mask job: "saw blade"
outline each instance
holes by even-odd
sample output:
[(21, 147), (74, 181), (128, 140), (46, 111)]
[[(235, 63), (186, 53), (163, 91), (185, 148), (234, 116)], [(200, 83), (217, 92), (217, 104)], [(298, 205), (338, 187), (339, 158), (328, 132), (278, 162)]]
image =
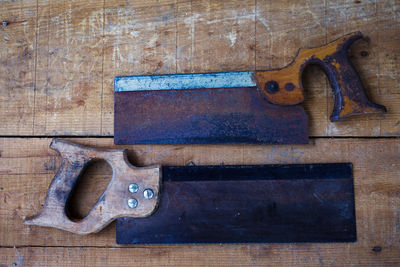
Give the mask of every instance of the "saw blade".
[(301, 105), (285, 106), (270, 104), (255, 87), (244, 87), (242, 88), (221, 88), (186, 90), (162, 90), (115, 92), (114, 123), (114, 144), (212, 144), (231, 143), (254, 144), (308, 144), (308, 119)]
[(302, 107), (298, 105), (291, 106), (271, 105), (257, 88), (253, 70), (241, 72), (231, 72), (135, 76), (115, 78), (114, 137), (115, 144), (219, 144), (224, 143), (263, 144), (308, 144), (308, 119)]
[(205, 166), (163, 167), (162, 172), (163, 180), (160, 203), (155, 213), (146, 218), (119, 218), (116, 223), (117, 244), (167, 244), (190, 243), (223, 243), (308, 242), (351, 242), (356, 240), (356, 230), (352, 167), (351, 163), (339, 163), (337, 164), (304, 164), (282, 165), (234, 166)]

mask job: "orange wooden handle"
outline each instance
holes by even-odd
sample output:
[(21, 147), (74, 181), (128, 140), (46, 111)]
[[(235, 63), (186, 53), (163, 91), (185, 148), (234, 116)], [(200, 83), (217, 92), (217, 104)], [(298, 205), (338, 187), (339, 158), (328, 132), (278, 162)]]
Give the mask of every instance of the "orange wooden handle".
[(369, 100), (366, 94), (360, 78), (350, 61), (348, 55), (348, 51), (351, 45), (357, 40), (363, 37), (360, 32), (355, 32), (345, 36), (322, 47), (305, 49), (300, 49), (295, 59), (288, 65), (281, 69), (262, 71), (255, 72), (255, 78), (257, 83), (257, 87), (263, 92), (269, 101), (275, 104), (286, 105), (293, 105), (301, 103), (304, 99), (304, 91), (302, 87), (301, 77), (304, 69), (307, 65), (312, 64), (320, 66), (324, 71), (328, 77), (334, 93), (334, 108), (331, 117), (331, 121), (336, 121), (349, 116), (368, 113), (382, 113), (386, 112), (386, 108)]
[[(98, 232), (115, 219), (119, 217), (145, 217), (153, 213), (157, 206), (160, 187), (160, 183), (161, 175), (159, 166), (138, 168), (131, 165), (127, 160), (125, 150), (119, 149), (98, 149), (87, 147), (58, 139), (53, 139), (50, 147), (58, 151), (63, 159), (62, 163), (51, 183), (48, 191), (44, 206), (40, 214), (25, 220), (25, 224), (52, 227), (68, 231), (79, 234), (86, 234)], [(88, 215), (80, 221), (74, 221), (69, 218), (66, 212), (66, 203), (70, 194), (74, 187), (79, 176), (90, 161), (96, 159), (104, 159), (110, 164), (113, 170), (113, 175), (111, 180), (105, 191), (94, 206)], [(128, 187), (132, 184), (136, 184), (137, 192), (130, 192)], [(149, 197), (148, 190), (153, 194)]]

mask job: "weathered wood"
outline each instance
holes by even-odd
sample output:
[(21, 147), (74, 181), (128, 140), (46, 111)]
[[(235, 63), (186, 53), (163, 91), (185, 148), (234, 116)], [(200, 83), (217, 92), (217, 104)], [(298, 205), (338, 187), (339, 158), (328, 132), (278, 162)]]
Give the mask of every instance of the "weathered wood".
[[(135, 166), (149, 166), (154, 164), (173, 165), (185, 165), (192, 161), (195, 165), (218, 164), (318, 163), (325, 162), (352, 162), (354, 166), (354, 173), (358, 242), (345, 246), (351, 250), (361, 246), (366, 247), (381, 246), (399, 248), (398, 237), (395, 229), (399, 228), (399, 218), (398, 209), (400, 202), (398, 191), (400, 190), (400, 142), (394, 139), (314, 139), (311, 145), (293, 146), (121, 146), (129, 149), (128, 157)], [(23, 225), (23, 218), (36, 214), (41, 210), (49, 184), (61, 162), (61, 158), (48, 147), (51, 139), (21, 138), (2, 138), (0, 142), (2, 150), (0, 184), (0, 246), (115, 246), (115, 232), (112, 226), (96, 234), (83, 237), (55, 229)], [(112, 173), (105, 165), (89, 171), (86, 184), (89, 189), (79, 196), (82, 213), (86, 213), (96, 201), (95, 196), (98, 196), (108, 183)], [(99, 147), (114, 147), (112, 138), (90, 138), (86, 139), (72, 139), (77, 143)]]
[[(128, 161), (124, 150), (120, 149), (103, 149), (79, 145), (74, 143), (59, 139), (53, 139), (50, 145), (51, 148), (59, 152), (62, 158), (62, 162), (58, 170), (49, 187), (43, 208), (39, 214), (25, 219), (25, 224), (29, 225), (51, 227), (68, 231), (78, 234), (84, 235), (100, 231), (118, 217), (132, 217), (137, 218), (149, 216), (155, 209), (158, 203), (161, 178), (161, 170), (159, 166), (153, 166), (137, 168), (131, 165)], [(111, 165), (112, 171), (112, 177), (110, 182), (106, 189), (95, 204), (89, 214), (80, 220), (73, 220), (68, 210), (69, 203), (69, 199), (77, 182), (84, 170), (90, 162), (99, 159), (103, 159)], [(144, 196), (145, 190), (151, 190), (153, 197), (147, 198)], [(128, 188), (133, 183), (137, 187), (134, 192), (129, 192)], [(129, 206), (129, 200), (135, 201)]]
[[(302, 79), (306, 92), (305, 108), (310, 118), (310, 135), (315, 136), (400, 136), (399, 78), (400, 39), (399, 0), (357, 1), (350, 0), (330, 1), (272, 1), (268, 0), (230, 1), (132, 1), (20, 1), (16, 0), (0, 3), (0, 20), (9, 22), (6, 27), (0, 25), (0, 135), (113, 135), (113, 77), (119, 75), (188, 72), (270, 69), (285, 66), (295, 55), (299, 47), (320, 46), (349, 32), (360, 31), (371, 39), (355, 43), (351, 52), (351, 58), (371, 99), (386, 106), (389, 112), (383, 116), (358, 117), (338, 123), (328, 122), (333, 104), (330, 87), (319, 68), (308, 67)], [(314, 139), (315, 145), (301, 146), (185, 146), (128, 146), (130, 159), (139, 166), (147, 166), (153, 163), (183, 165), (192, 161), (196, 164), (243, 164), (353, 161), (354, 167), (358, 242), (353, 244), (254, 245), (168, 246), (123, 248), (84, 248), (80, 246), (116, 246), (113, 225), (96, 234), (83, 237), (57, 230), (23, 225), (23, 218), (39, 212), (50, 182), (61, 162), (59, 156), (48, 148), (49, 138), (0, 138), (0, 245), (11, 248), (0, 248), (0, 265), (53, 265), (122, 266), (131, 264), (180, 265), (323, 265), (400, 266), (399, 229), (399, 139)], [(77, 212), (81, 215), (87, 214), (110, 180), (111, 170), (100, 163), (89, 169), (75, 200), (80, 202)], [(78, 139), (81, 144), (112, 147), (112, 139)], [(79, 246), (79, 248), (17, 247), (17, 246)]]
[(36, 34), (36, 1), (31, 0), (25, 1), (3, 1), (0, 5), (0, 109), (0, 135), (32, 135), (34, 126), (35, 79), (36, 65), (36, 44), (35, 40)]
[(347, 245), (331, 244), (321, 244), (317, 246), (310, 244), (280, 244), (275, 245), (232, 245), (228, 246), (214, 245), (158, 246), (138, 246), (126, 248), (44, 248), (40, 247), (22, 248), (0, 248), (0, 262), (6, 266), (61, 266), (71, 267), (76, 266), (380, 266), (385, 267), (398, 266), (400, 262), (399, 250), (396, 248), (383, 246), (381, 250), (376, 247), (374, 252), (372, 247), (359, 246), (350, 250)]
[(103, 34), (104, 20), (103, 3), (99, 1), (60, 1), (56, 2), (44, 0), (39, 0), (38, 4), (37, 25), (37, 48), (36, 91), (34, 135), (58, 135), (71, 134), (76, 135), (99, 134), (101, 130), (102, 92), (103, 62)]
[[(306, 101), (305, 106), (311, 118), (310, 129), (311, 136), (398, 136), (400, 129), (399, 119), (400, 109), (397, 96), (399, 90), (398, 79), (399, 36), (398, 1), (380, 1), (376, 3), (359, 1), (326, 2), (322, 1), (305, 2), (243, 1), (162, 1), (134, 1), (50, 2), (42, 0), (37, 3), (25, 2), (12, 2), (2, 5), (1, 19), (13, 21), (27, 21), (21, 24), (15, 23), (0, 29), (0, 41), (8, 48), (0, 53), (1, 66), (4, 70), (0, 85), (2, 118), (0, 134), (7, 135), (65, 135), (113, 135), (113, 76), (162, 73), (267, 69), (285, 66), (293, 58), (300, 47), (319, 46), (348, 32), (359, 31), (370, 38), (369, 44), (361, 40), (352, 49), (352, 59), (372, 100), (388, 106), (388, 114), (383, 116), (368, 116), (349, 119), (341, 123), (329, 123), (329, 115), (332, 109), (331, 90), (321, 72), (313, 70), (305, 73)], [(20, 72), (21, 59), (27, 61)], [(12, 88), (19, 88), (17, 94), (13, 93)]]
[(393, 7), (399, 4), (397, 1), (379, 1), (377, 5), (378, 29), (377, 28), (378, 38), (380, 45), (377, 51), (378, 75), (379, 79), (377, 80), (379, 92), (383, 97), (381, 99), (387, 103), (389, 109), (394, 110), (386, 115), (386, 119), (380, 122), (381, 124), (381, 135), (386, 136), (400, 136), (400, 114), (398, 101), (400, 92), (400, 86), (398, 82), (399, 78), (400, 62), (400, 56), (399, 33), (400, 29), (399, 24), (400, 23), (399, 16)]

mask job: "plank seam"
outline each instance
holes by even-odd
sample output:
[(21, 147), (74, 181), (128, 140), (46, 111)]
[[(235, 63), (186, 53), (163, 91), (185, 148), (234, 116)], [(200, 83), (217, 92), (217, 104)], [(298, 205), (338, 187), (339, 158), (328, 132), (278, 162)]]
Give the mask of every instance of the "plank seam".
[[(86, 135), (82, 136), (76, 135), (0, 135), (0, 138), (10, 139), (13, 138), (74, 138), (78, 139), (91, 138), (114, 138), (114, 136), (98, 135)], [(309, 139), (399, 139), (400, 141), (400, 136), (309, 136)], [(234, 145), (236, 144), (218, 144), (221, 145)], [(269, 146), (271, 145), (274, 146), (277, 146), (273, 144), (264, 144)], [(189, 144), (181, 144), (184, 145), (191, 145)], [(299, 144), (291, 144), (294, 145), (301, 145)], [(238, 143), (237, 145), (244, 145)], [(178, 145), (180, 144), (175, 144)]]
[[(331, 90), (329, 82), (327, 77), (325, 74), (324, 78), (325, 82), (325, 91), (324, 89), (325, 95), (325, 99), (326, 115), (326, 119), (328, 123), (326, 124), (325, 129), (325, 134), (328, 134), (329, 130), (328, 131), (329, 119), (329, 109), (328, 104), (330, 100), (328, 98), (330, 97), (329, 92), (329, 90)], [(324, 3), (324, 18), (325, 24), (324, 22), (325, 28), (325, 44), (327, 43), (328, 37), (327, 20), (327, 1), (325, 0)]]
[[(380, 49), (377, 49), (376, 62), (377, 74), (378, 74), (376, 78), (377, 78), (377, 86), (378, 90), (377, 90), (379, 95), (383, 95), (381, 94), (380, 79), (381, 74), (380, 71)], [(380, 41), (380, 32), (379, 30), (380, 28), (378, 16), (379, 14), (378, 1), (376, 1), (375, 4), (375, 13), (376, 25), (375, 25), (377, 33), (377, 43), (378, 43), (377, 47), (380, 47), (381, 42)], [(382, 135), (382, 123), (383, 122), (379, 121), (379, 135)]]
[(194, 1), (190, 0), (190, 4), (191, 20), (191, 48), (190, 53), (192, 61), (191, 59), (190, 62), (190, 72), (193, 73), (193, 65), (194, 43), (194, 27), (193, 10), (193, 2)]
[[(89, 248), (102, 249), (100, 248), (107, 249), (116, 249), (114, 248), (123, 249), (139, 249), (160, 248), (166, 248), (171, 249), (171, 245), (164, 245), (160, 244), (154, 245), (117, 245), (115, 242), (115, 246), (72, 246), (74, 245), (66, 246), (56, 246), (52, 245), (46, 246), (34, 246), (36, 245), (31, 246), (27, 245), (17, 246), (0, 246), (0, 249), (16, 249), (37, 248), (80, 248), (84, 249)], [(187, 244), (185, 246), (189, 245), (191, 244)], [(205, 244), (200, 244), (203, 245), (207, 245)], [(218, 245), (220, 244), (215, 244), (216, 245), (220, 246)]]
[(47, 52), (48, 50), (47, 57), (47, 69), (46, 74), (45, 93), (45, 110), (44, 127), (44, 131), (47, 132), (48, 112), (49, 106), (48, 108), (49, 103), (48, 102), (49, 84), (49, 80), (50, 56), (50, 34), (51, 20), (50, 22), (51, 14), (51, 2), (52, 1), (48, 2), (48, 16), (46, 21), (47, 23), (47, 33), (46, 31), (47, 37)]
[(175, 0), (175, 73), (177, 73), (178, 63), (178, 49), (177, 51), (178, 43), (178, 26), (177, 28), (178, 21), (177, 23), (178, 18), (178, 14), (179, 10), (178, 9), (178, 5), (177, 0)]
[(103, 97), (104, 91), (104, 64), (105, 40), (104, 42), (105, 36), (105, 0), (103, 0), (103, 16), (102, 35), (102, 65), (101, 69), (102, 73), (102, 80), (101, 95), (100, 102), (101, 100), (100, 121), (100, 134), (104, 133), (103, 132)]
[(257, 70), (257, 26), (257, 0), (255, 0), (254, 3), (254, 70)]
[(34, 85), (33, 91), (34, 89), (33, 104), (33, 108), (32, 127), (32, 135), (35, 135), (35, 126), (36, 106), (36, 101), (37, 81), (37, 55), (38, 51), (37, 47), (38, 47), (37, 43), (38, 27), (38, 22), (39, 18), (38, 11), (38, 1), (40, 0), (37, 0), (36, 3), (36, 14), (35, 33), (35, 42), (34, 47), (35, 51), (34, 68), (34, 82), (33, 87)]

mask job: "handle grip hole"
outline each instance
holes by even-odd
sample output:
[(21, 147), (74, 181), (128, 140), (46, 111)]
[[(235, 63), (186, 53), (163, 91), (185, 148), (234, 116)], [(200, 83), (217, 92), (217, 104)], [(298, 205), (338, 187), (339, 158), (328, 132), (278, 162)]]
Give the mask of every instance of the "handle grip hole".
[(102, 159), (96, 159), (89, 162), (77, 180), (70, 194), (65, 207), (67, 216), (74, 221), (80, 221), (88, 215), (90, 211), (106, 189), (112, 177), (112, 168), (109, 163)]

